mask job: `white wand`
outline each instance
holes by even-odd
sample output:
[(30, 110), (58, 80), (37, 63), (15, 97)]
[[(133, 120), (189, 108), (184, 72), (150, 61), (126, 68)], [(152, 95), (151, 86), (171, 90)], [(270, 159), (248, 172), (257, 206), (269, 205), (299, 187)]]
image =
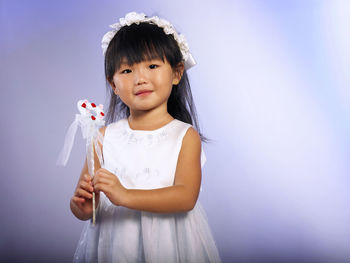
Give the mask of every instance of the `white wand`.
[[(94, 159), (94, 145), (95, 147), (95, 151), (100, 163), (100, 166), (103, 167), (103, 158), (102, 154), (101, 147), (103, 140), (103, 135), (99, 132), (99, 128), (105, 125), (103, 107), (101, 103), (98, 107), (93, 103), (91, 103), (87, 100), (80, 100), (77, 104), (78, 109), (81, 114), (76, 114), (74, 122), (70, 126), (68, 130), (65, 138), (65, 142), (63, 148), (60, 153), (59, 157), (56, 164), (65, 166), (68, 160), (73, 144), (76, 131), (79, 125), (81, 128), (82, 134), (84, 139), (86, 139), (86, 151), (89, 174), (93, 177), (95, 164)], [(95, 193), (93, 192), (92, 204), (93, 214), (92, 220), (94, 226), (96, 221), (95, 200)]]

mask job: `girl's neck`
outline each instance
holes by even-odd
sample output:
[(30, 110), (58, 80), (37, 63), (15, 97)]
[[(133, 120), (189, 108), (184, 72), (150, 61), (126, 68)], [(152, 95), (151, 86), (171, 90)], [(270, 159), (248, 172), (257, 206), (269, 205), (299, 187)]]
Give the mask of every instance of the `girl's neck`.
[(128, 118), (129, 127), (134, 130), (154, 130), (160, 128), (168, 123), (174, 119), (168, 112), (156, 113), (158, 112), (149, 112), (140, 114), (131, 112), (129, 117)]

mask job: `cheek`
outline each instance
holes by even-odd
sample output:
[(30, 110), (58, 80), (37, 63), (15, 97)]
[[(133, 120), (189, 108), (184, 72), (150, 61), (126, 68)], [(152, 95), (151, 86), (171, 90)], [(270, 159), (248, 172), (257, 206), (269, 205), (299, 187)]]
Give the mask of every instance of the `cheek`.
[(165, 75), (158, 75), (157, 78), (157, 82), (162, 84), (163, 85), (172, 86), (172, 82), (173, 78), (172, 74), (168, 73), (163, 74)]

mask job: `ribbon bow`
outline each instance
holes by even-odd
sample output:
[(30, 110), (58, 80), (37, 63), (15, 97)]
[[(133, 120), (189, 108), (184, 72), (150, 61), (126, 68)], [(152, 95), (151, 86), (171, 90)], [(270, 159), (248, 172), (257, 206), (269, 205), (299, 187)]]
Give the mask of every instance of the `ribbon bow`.
[[(61, 151), (57, 160), (56, 164), (59, 165), (65, 166), (69, 158), (74, 141), (75, 135), (78, 128), (80, 126), (82, 133), (83, 138), (86, 139), (87, 153), (89, 162), (87, 163), (89, 164), (93, 163), (93, 153), (90, 149), (94, 142), (96, 153), (102, 166), (103, 161), (101, 152), (100, 147), (97, 147), (99, 141), (102, 146), (103, 135), (99, 132), (99, 128), (105, 125), (103, 107), (103, 105), (101, 104), (97, 106), (85, 99), (86, 100), (79, 100), (77, 104), (78, 109), (80, 113), (75, 115), (75, 119), (68, 129), (65, 139), (64, 145)], [(93, 166), (89, 165), (89, 171), (92, 176), (93, 174)]]

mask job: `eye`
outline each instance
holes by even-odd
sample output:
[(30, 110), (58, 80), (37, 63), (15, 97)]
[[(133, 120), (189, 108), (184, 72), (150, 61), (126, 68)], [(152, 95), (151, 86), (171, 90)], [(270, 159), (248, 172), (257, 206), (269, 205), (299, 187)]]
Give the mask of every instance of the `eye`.
[(121, 74), (126, 74), (131, 73), (131, 70), (129, 69), (125, 69), (121, 71)]
[(149, 67), (150, 69), (154, 69), (159, 67), (159, 66), (155, 64), (151, 64)]

